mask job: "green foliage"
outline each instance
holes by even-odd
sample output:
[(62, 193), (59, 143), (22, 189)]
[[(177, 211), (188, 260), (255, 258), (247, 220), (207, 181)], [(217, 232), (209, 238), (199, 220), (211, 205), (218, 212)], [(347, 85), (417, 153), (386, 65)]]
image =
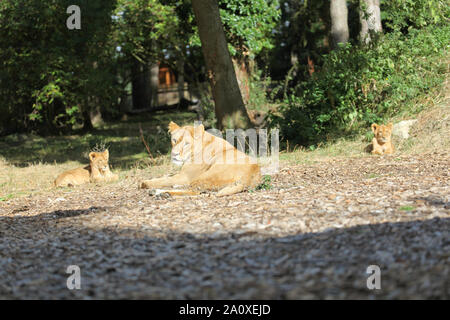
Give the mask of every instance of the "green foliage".
[(249, 54), (251, 59), (263, 49), (269, 49), (273, 48), (273, 38), (270, 33), (276, 25), (280, 15), (279, 3), (278, 0), (222, 0), (219, 1), (221, 18), (225, 28), (230, 45), (230, 51), (232, 55), (240, 54)]
[(217, 120), (215, 114), (215, 107), (214, 102), (211, 98), (210, 95), (204, 94), (203, 93), (200, 97), (200, 101), (199, 103), (202, 107), (202, 115), (205, 127), (209, 127), (216, 128), (217, 126)]
[(114, 13), (114, 39), (121, 48), (121, 52), (128, 54), (143, 62), (155, 62), (164, 55), (163, 51), (179, 43), (179, 30), (178, 25), (179, 21), (174, 7), (162, 4), (157, 0), (118, 0), (118, 4)]
[[(289, 82), (294, 78), (302, 78), (307, 72), (306, 66), (308, 57), (314, 60), (315, 64), (319, 62), (322, 54), (327, 52), (328, 48), (328, 36), (330, 28), (330, 14), (329, 9), (330, 5), (329, 1), (309, 1), (285, 0), (280, 2), (280, 9), (281, 13), (278, 24), (274, 27), (273, 34), (275, 47), (270, 53), (268, 59), (270, 63), (271, 76), (275, 79), (279, 80), (284, 79)], [(353, 23), (350, 19), (348, 23)]]
[(262, 178), (262, 182), (254, 189), (257, 190), (269, 190), (273, 188), (273, 186), (271, 184), (271, 176), (269, 175), (264, 175)]
[[(329, 1), (268, 0), (219, 0), (219, 8), (231, 54), (236, 61), (245, 63), (249, 81), (250, 92), (249, 109), (265, 110), (269, 90), (274, 95), (282, 91), (272, 90), (271, 80), (286, 77), (283, 83), (286, 88), (279, 114), (272, 116), (273, 124), (280, 126), (282, 137), (304, 144), (316, 143), (318, 139), (336, 132), (343, 134), (353, 132), (373, 121), (378, 121), (405, 108), (405, 103), (439, 82), (443, 68), (437, 60), (448, 41), (448, 26), (440, 27), (449, 20), (450, 8), (445, 0), (381, 0), (383, 26), (386, 36), (371, 47), (360, 47), (353, 44), (359, 31), (358, 0), (348, 0), (351, 45), (330, 53), (328, 42), (330, 24)], [(16, 132), (63, 133), (85, 124), (91, 110), (100, 108), (103, 115), (117, 116), (120, 112), (117, 107), (118, 97), (126, 98), (133, 73), (132, 67), (136, 60), (144, 64), (159, 62), (169, 65), (176, 73), (183, 72), (185, 80), (194, 85), (207, 82), (203, 60), (190, 0), (2, 0), (0, 4), (0, 121), (0, 135)], [(82, 30), (68, 30), (65, 23), (68, 16), (65, 9), (72, 4), (80, 5), (82, 12)], [(214, 107), (207, 89), (198, 94), (203, 104), (205, 119), (214, 127)], [(263, 65), (272, 75), (262, 82), (255, 64)], [(316, 71), (311, 78), (307, 70), (307, 58), (312, 60)], [(183, 70), (176, 69), (179, 60), (184, 61)], [(426, 27), (422, 33), (416, 30)]]
[(372, 46), (354, 46), (349, 44), (324, 56), (324, 63), (321, 69), (309, 79), (298, 84), (284, 101), (279, 110), (282, 114), (271, 114), (272, 125), (281, 127), (280, 134), (283, 139), (305, 145), (312, 144), (328, 136), (349, 134), (401, 111), (405, 109), (407, 102), (440, 83), (445, 72), (445, 66), (440, 59), (444, 55), (450, 34), (450, 26), (446, 25), (438, 27), (434, 26), (421, 30), (412, 29), (407, 36), (397, 33), (390, 33)]
[[(273, 38), (272, 31), (275, 27), (280, 17), (280, 5), (278, 0), (219, 0), (219, 5), (221, 18), (229, 46), (229, 50), (232, 56), (241, 55), (248, 56), (252, 59), (264, 49), (269, 49), (273, 48)], [(201, 43), (197, 33), (193, 33), (190, 39), (190, 45), (199, 47)], [(195, 26), (193, 30), (197, 30)]]
[(450, 6), (448, 1), (436, 0), (382, 0), (380, 4), (381, 10), (381, 18), (385, 27), (391, 30), (398, 31), (408, 29), (421, 28), (431, 24), (438, 24), (446, 21), (450, 15)]
[(267, 112), (269, 108), (270, 104), (269, 96), (268, 92), (271, 81), (271, 77), (263, 77), (261, 70), (256, 70), (249, 78), (249, 99), (247, 103), (247, 109), (252, 110), (257, 110)]
[[(81, 113), (90, 109), (94, 99), (103, 99), (105, 106), (111, 98), (114, 85), (114, 75), (104, 61), (110, 60), (114, 48), (106, 46), (106, 38), (109, 32), (110, 14), (115, 0), (106, 0), (97, 2), (60, 0), (55, 1), (45, 0), (16, 1), (6, 0), (0, 3), (0, 102), (0, 111), (2, 115), (0, 122), (0, 134), (34, 129), (40, 132), (54, 132), (70, 128), (77, 120), (82, 121)], [(70, 4), (78, 4), (82, 11), (82, 30), (68, 30), (65, 22), (68, 17), (66, 10)]]

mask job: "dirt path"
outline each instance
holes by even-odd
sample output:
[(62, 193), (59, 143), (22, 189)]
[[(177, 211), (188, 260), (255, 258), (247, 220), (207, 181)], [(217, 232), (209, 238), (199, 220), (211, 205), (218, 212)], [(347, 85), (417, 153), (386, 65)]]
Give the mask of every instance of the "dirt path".
[[(144, 190), (137, 190), (137, 177), (130, 177), (118, 183), (99, 187), (90, 186), (27, 198), (14, 199), (0, 204), (0, 298), (215, 298), (272, 299), (334, 298), (450, 298), (450, 194), (449, 177), (450, 157), (446, 152), (406, 157), (372, 157), (324, 161), (308, 165), (286, 166), (272, 180), (273, 189), (220, 198), (208, 195), (196, 197), (157, 199)], [(82, 290), (67, 290), (67, 265), (77, 265), (81, 268)], [(369, 290), (366, 285), (368, 265), (378, 265), (381, 269), (381, 290)]]

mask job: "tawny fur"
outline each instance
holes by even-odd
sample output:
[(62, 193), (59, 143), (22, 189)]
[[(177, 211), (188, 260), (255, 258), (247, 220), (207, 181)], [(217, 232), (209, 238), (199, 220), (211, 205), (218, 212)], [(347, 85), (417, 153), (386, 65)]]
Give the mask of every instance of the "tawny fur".
[(61, 187), (78, 185), (87, 183), (92, 182), (99, 182), (114, 181), (118, 180), (118, 175), (111, 172), (108, 164), (109, 158), (109, 151), (105, 150), (104, 152), (90, 152), (89, 154), (90, 164), (86, 167), (69, 170), (62, 173), (55, 179), (54, 184), (55, 187)]
[(374, 134), (374, 137), (372, 141), (372, 149), (371, 153), (380, 155), (387, 154), (391, 154), (395, 152), (391, 137), (392, 133), (393, 124), (391, 122), (387, 125), (378, 125), (375, 123), (371, 125), (371, 127)]
[(238, 193), (250, 188), (257, 186), (261, 179), (260, 168), (255, 159), (251, 158), (226, 141), (205, 131), (203, 125), (195, 127), (190, 126), (180, 127), (172, 121), (169, 125), (172, 143), (172, 160), (175, 164), (182, 165), (181, 171), (173, 176), (142, 181), (138, 187), (151, 189), (164, 188), (178, 186), (183, 186), (188, 189), (176, 190), (160, 190), (173, 195), (189, 195), (198, 194), (202, 191), (218, 191), (216, 196), (223, 196)]

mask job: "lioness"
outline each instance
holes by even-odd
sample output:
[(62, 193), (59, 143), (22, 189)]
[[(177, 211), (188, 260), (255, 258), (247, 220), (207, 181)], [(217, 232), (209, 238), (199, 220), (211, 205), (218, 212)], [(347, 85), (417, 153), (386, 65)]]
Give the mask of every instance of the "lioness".
[(108, 164), (109, 158), (109, 152), (110, 151), (106, 150), (102, 152), (90, 152), (89, 154), (90, 164), (83, 168), (79, 168), (66, 171), (62, 173), (55, 179), (54, 184), (55, 187), (73, 186), (91, 182), (115, 181), (118, 180), (118, 175), (111, 172)]
[(394, 147), (391, 140), (391, 137), (393, 125), (391, 122), (387, 125), (379, 125), (374, 122), (371, 126), (373, 132), (375, 136), (372, 140), (372, 149), (371, 153), (380, 155), (385, 154), (390, 154), (394, 153)]
[(255, 159), (251, 158), (223, 139), (217, 137), (205, 131), (203, 125), (179, 127), (176, 123), (170, 122), (168, 129), (171, 136), (172, 151), (171, 156), (172, 162), (183, 167), (180, 172), (170, 177), (152, 179), (140, 182), (139, 187), (152, 189), (179, 186), (185, 186), (189, 189), (179, 190), (161, 190), (172, 195), (192, 195), (199, 194), (199, 191), (218, 191), (217, 196), (231, 195), (256, 186), (261, 180), (260, 168)]

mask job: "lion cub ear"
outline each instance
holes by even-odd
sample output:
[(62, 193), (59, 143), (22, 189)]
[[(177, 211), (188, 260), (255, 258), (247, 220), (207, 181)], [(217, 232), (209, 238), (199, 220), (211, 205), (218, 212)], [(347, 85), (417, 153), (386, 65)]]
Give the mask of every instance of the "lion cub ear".
[(388, 123), (387, 127), (390, 129), (394, 128), (393, 127), (393, 123), (391, 122), (389, 123)]
[(109, 150), (107, 149), (103, 152), (103, 156), (104, 155), (106, 159), (109, 159)]
[(378, 127), (379, 126), (375, 123), (374, 122), (371, 126), (372, 131), (375, 133)]
[(169, 133), (170, 133), (180, 128), (177, 124), (172, 121), (171, 121), (168, 126)]
[(91, 152), (90, 151), (89, 156), (90, 161), (93, 161), (96, 157), (97, 156), (95, 152)]

